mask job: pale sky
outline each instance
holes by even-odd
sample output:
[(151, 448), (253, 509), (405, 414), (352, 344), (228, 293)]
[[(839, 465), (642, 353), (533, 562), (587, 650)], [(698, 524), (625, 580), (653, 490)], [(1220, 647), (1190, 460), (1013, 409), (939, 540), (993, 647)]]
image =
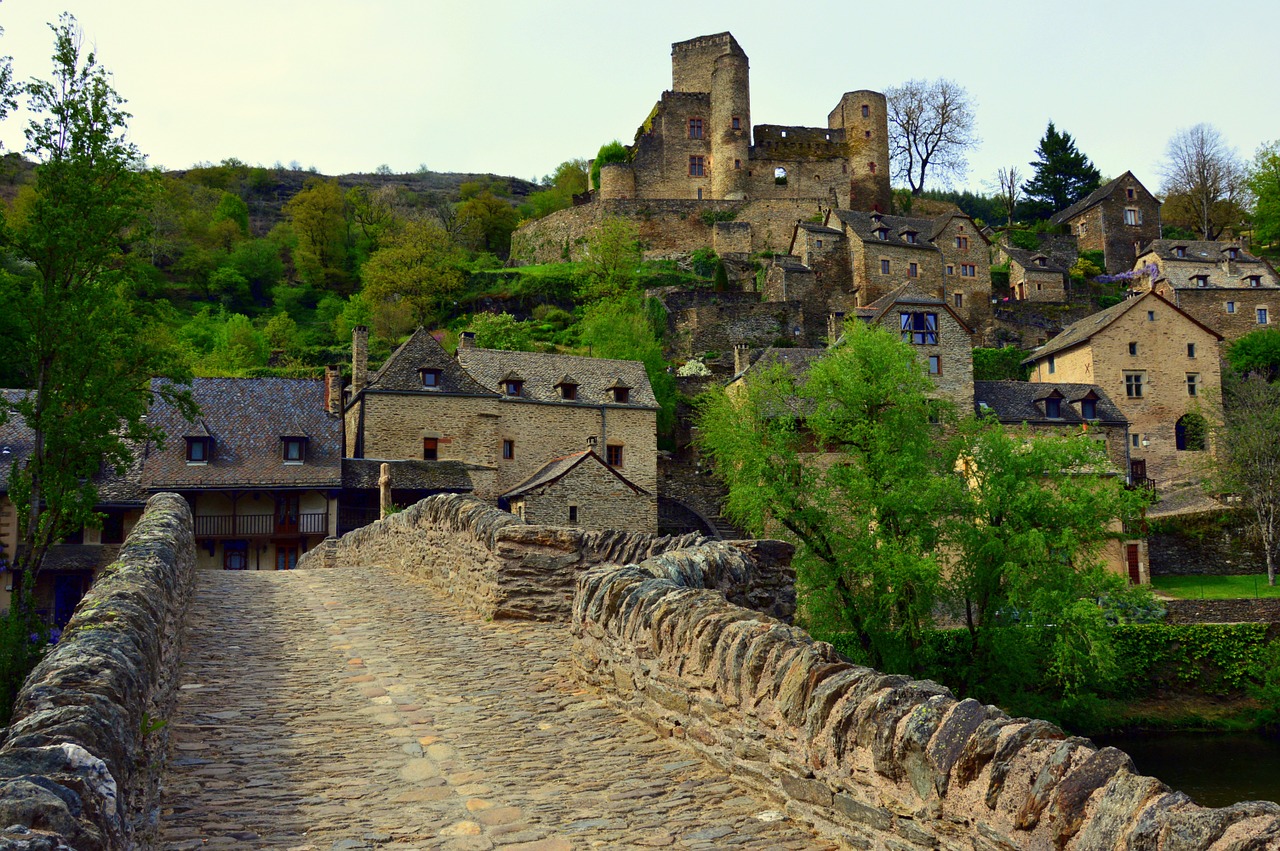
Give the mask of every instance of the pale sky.
[[(784, 3), (648, 0), (596, 4), (575, 0), (473, 0), (469, 2), (386, 0), (226, 0), (198, 4), (184, 0), (2, 0), (0, 51), (13, 55), (17, 77), (48, 76), (52, 41), (46, 24), (65, 9), (75, 14), (133, 115), (129, 135), (153, 165), (174, 169), (233, 156), (251, 164), (297, 163), (330, 174), (391, 169), (497, 173), (531, 179), (548, 173), (565, 158), (588, 157), (613, 137), (627, 143), (670, 81), (670, 43), (699, 35), (731, 30), (751, 60), (752, 122), (820, 126), (845, 90), (886, 88), (914, 77), (955, 79), (974, 100), (981, 145), (972, 155), (968, 187), (982, 191), (1001, 165), (1017, 164), (1025, 173), (1049, 119), (1068, 132), (1108, 178), (1130, 169), (1154, 192), (1159, 186), (1158, 165), (1171, 133), (1200, 122), (1213, 123), (1246, 159), (1265, 141), (1280, 138), (1280, 104), (1275, 39), (1280, 30), (1280, 3), (1264, 0), (1217, 3), (1210, 14), (1204, 1), (1076, 0), (1072, 2), (828, 2)], [(19, 114), (0, 127), (6, 150), (21, 149), (24, 121)]]

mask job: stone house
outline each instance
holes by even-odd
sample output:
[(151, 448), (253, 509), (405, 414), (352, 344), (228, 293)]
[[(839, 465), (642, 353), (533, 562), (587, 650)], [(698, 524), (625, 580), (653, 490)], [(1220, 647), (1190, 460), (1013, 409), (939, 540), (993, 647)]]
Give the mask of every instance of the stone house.
[[(49, 625), (60, 627), (65, 624), (100, 569), (113, 561), (125, 539), (141, 515), (147, 496), (140, 483), (140, 463), (136, 460), (123, 474), (104, 469), (94, 480), (99, 492), (95, 510), (104, 517), (100, 528), (86, 527), (49, 550), (33, 591), (37, 611)], [(0, 612), (8, 610), (15, 590), (15, 575), (9, 568), (19, 548), (21, 535), (20, 519), (9, 497), (9, 477), (14, 466), (23, 464), (34, 450), (34, 434), (22, 418), (12, 413), (0, 426)], [(7, 408), (19, 401), (27, 390), (0, 389), (0, 395)]]
[(591, 530), (626, 529), (655, 529), (657, 525), (657, 504), (653, 494), (634, 484), (602, 459), (591, 448), (562, 458), (553, 459), (527, 479), (503, 495), (513, 513), (530, 523), (536, 524), (573, 527)]
[[(591, 440), (604, 449), (605, 463), (649, 495), (656, 494), (657, 466), (656, 423), (658, 405), (642, 363), (546, 353), (497, 351), (476, 348), (465, 334), (455, 357), (449, 355), (429, 333), (419, 328), (372, 376), (368, 376), (366, 330), (358, 327), (353, 336), (353, 381), (344, 399), (345, 445), (348, 459), (417, 463), (416, 482), (425, 477), (457, 493), (468, 485), (475, 496), (506, 506), (505, 495), (530, 479), (551, 461), (581, 452)], [(393, 468), (393, 491), (401, 473)], [(652, 526), (634, 531), (654, 531)]]
[(1079, 201), (1051, 217), (1052, 222), (1065, 226), (1076, 238), (1080, 251), (1095, 250), (1104, 252), (1106, 274), (1117, 274), (1131, 269), (1143, 247), (1161, 237), (1160, 201), (1148, 191), (1129, 170)]
[(147, 492), (175, 491), (189, 502), (194, 518), (198, 568), (208, 569), (251, 570), (291, 569), (302, 555), (336, 530), (339, 499), (342, 486), (341, 419), (327, 408), (330, 386), (323, 380), (272, 378), (196, 378), (190, 390), (202, 413), (194, 423), (186, 422), (176, 408), (160, 401), (153, 405), (148, 418), (168, 435), (164, 448), (151, 444), (142, 449), (141, 482)]
[(1221, 388), (1219, 344), (1223, 336), (1157, 294), (1147, 291), (1072, 324), (1023, 361), (1032, 367), (1031, 382), (1097, 385), (1110, 397), (1129, 422), (1129, 476), (1132, 482), (1163, 488), (1198, 476), (1204, 452), (1213, 448), (1209, 426), (1217, 420), (1212, 405)]
[(1066, 301), (1066, 287), (1069, 269), (1058, 265), (1052, 257), (1043, 251), (1032, 251), (1006, 246), (1001, 252), (1008, 258), (1011, 299), (1022, 301), (1062, 303)]
[(1247, 252), (1236, 243), (1216, 241), (1192, 241), (1158, 239), (1152, 242), (1137, 258), (1134, 270), (1142, 274), (1145, 285), (1205, 325), (1219, 332), (1228, 340), (1234, 340), (1255, 330), (1268, 327), (1277, 320), (1276, 310), (1280, 310), (1280, 278), (1266, 261)]

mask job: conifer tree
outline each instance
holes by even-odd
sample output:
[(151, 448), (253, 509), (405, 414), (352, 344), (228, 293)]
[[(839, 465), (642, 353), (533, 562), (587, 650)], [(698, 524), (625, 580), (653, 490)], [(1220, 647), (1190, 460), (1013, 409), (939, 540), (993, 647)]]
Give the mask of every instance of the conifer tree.
[(1101, 181), (1101, 174), (1085, 154), (1079, 151), (1069, 133), (1058, 131), (1051, 120), (1036, 152), (1037, 160), (1030, 163), (1035, 170), (1035, 176), (1023, 186), (1030, 214), (1037, 218), (1045, 218), (1066, 208), (1098, 188)]

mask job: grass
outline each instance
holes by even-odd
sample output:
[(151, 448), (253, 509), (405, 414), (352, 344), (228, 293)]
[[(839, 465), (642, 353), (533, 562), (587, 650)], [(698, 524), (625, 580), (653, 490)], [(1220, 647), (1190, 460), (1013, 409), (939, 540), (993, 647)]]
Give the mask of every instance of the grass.
[(1255, 575), (1215, 576), (1206, 575), (1153, 577), (1152, 585), (1155, 590), (1180, 599), (1231, 599), (1265, 597), (1280, 597), (1280, 586), (1268, 586), (1266, 574)]

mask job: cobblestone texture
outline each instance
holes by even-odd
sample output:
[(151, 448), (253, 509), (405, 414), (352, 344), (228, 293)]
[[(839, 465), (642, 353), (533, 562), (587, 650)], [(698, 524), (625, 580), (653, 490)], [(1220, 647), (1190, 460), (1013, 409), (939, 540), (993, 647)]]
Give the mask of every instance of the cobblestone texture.
[(569, 636), (562, 625), (482, 621), (413, 580), (374, 568), (342, 567), (331, 570), (249, 573), (202, 572), (191, 622), (178, 711), (171, 722), (171, 761), (161, 810), (160, 848), (409, 849), (503, 849), (521, 851), (591, 848), (831, 848), (804, 826), (781, 817), (779, 803), (763, 800), (688, 751), (605, 707), (598, 694), (574, 689), (569, 671)]

